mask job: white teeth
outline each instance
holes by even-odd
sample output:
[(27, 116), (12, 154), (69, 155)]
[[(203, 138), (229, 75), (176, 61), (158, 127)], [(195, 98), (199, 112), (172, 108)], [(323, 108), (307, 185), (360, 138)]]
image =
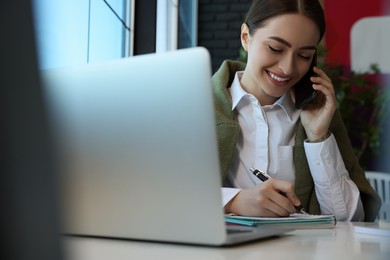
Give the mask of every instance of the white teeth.
[(282, 78), (277, 76), (270, 72), (269, 71), (270, 76), (274, 79), (278, 81), (282, 81), (281, 82), (289, 80), (289, 78)]

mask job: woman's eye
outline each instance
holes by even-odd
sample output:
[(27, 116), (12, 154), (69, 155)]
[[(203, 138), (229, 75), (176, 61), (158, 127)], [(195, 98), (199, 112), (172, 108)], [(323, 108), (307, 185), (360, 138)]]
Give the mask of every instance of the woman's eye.
[(273, 52), (279, 53), (283, 51), (279, 49), (277, 49), (275, 48), (270, 45), (268, 45), (268, 48)]
[(313, 57), (305, 55), (304, 55), (300, 55), (298, 56), (305, 60), (309, 60)]

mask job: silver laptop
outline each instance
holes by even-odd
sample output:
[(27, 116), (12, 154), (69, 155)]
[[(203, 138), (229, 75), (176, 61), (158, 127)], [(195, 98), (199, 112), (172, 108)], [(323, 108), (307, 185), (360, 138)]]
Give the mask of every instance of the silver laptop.
[(159, 54), (149, 54), (108, 62), (42, 72), (61, 172), (62, 207), (64, 223), (63, 232), (67, 234), (210, 245), (227, 245), (281, 234), (288, 230), (236, 228), (228, 233), (225, 223), (221, 195), (221, 183), (213, 99), (211, 85), (211, 67), (209, 55), (205, 48), (198, 47)]

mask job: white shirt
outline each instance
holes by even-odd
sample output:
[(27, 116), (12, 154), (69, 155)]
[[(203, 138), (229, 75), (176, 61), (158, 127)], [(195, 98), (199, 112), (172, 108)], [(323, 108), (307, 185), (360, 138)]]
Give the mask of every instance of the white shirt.
[[(293, 161), (293, 150), (295, 133), (300, 114), (300, 110), (295, 109), (289, 92), (271, 105), (261, 106), (256, 98), (241, 87), (240, 80), (243, 72), (237, 72), (235, 78), (229, 91), (233, 102), (232, 110), (236, 110), (241, 131), (236, 147), (235, 157), (229, 170), (224, 186), (235, 188), (222, 188), (224, 206), (242, 189), (249, 188), (257, 185), (261, 185), (261, 181), (251, 173), (250, 168), (253, 167), (265, 171), (273, 178), (279, 179), (294, 183), (295, 179), (295, 169)], [(333, 134), (327, 140), (317, 143), (304, 142), (304, 146), (310, 170), (314, 181), (317, 198), (319, 202), (322, 214), (334, 214), (339, 221), (348, 220), (363, 221), (364, 213), (358, 190), (354, 182), (350, 179)]]

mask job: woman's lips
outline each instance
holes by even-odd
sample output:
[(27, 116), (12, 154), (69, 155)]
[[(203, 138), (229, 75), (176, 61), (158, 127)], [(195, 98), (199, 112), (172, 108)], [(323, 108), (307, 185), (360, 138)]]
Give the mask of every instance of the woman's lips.
[(278, 75), (269, 71), (267, 71), (268, 78), (270, 79), (270, 80), (275, 86), (282, 87), (286, 86), (290, 81), (291, 79), (291, 77), (282, 77), (280, 74)]

